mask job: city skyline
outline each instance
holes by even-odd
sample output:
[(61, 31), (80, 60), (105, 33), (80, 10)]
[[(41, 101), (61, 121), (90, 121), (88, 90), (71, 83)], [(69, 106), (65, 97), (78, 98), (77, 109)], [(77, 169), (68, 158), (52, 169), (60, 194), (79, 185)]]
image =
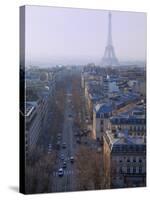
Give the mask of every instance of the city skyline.
[[(26, 59), (26, 65), (52, 65), (65, 64), (63, 65), (72, 64), (86, 64), (93, 61), (96, 64), (100, 64), (101, 59), (102, 59), (107, 41), (108, 29), (108, 11), (102, 10), (78, 9), (69, 8), (47, 7), (28, 7), (27, 5), (26, 10)], [(146, 61), (146, 13), (132, 12), (111, 11), (112, 15), (112, 35), (114, 47), (119, 61)]]
[(31, 6), (22, 6), (20, 9), (20, 153), (20, 191), (25, 194), (83, 191), (124, 188), (146, 187), (147, 174), (146, 165), (147, 134), (146, 117), (146, 110), (147, 106), (146, 102), (146, 62), (140, 60), (146, 56), (146, 16), (144, 13), (112, 11), (105, 11), (82, 9), (59, 8)]

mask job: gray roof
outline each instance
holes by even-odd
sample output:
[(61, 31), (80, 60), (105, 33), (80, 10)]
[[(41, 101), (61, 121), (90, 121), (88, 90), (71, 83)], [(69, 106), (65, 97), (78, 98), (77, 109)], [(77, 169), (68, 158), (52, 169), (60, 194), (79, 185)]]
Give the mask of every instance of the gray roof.
[(129, 136), (124, 133), (126, 132), (121, 132), (117, 133), (117, 135), (112, 133), (110, 130), (107, 130), (104, 136), (112, 152), (124, 153), (128, 152), (132, 153), (137, 152), (141, 152), (145, 153), (146, 149), (146, 145), (144, 136)]
[(97, 104), (94, 109), (95, 109), (96, 114), (98, 117), (98, 115), (112, 112), (112, 105), (107, 103), (103, 103), (101, 104)]

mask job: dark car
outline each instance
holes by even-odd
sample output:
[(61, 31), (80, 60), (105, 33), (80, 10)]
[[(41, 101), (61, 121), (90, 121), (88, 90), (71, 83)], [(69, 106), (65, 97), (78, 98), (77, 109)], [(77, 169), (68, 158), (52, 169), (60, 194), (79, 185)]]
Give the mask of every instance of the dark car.
[(62, 144), (62, 148), (66, 148), (66, 144), (65, 142)]
[(60, 141), (57, 141), (56, 146), (57, 149), (60, 149)]
[(75, 131), (74, 136), (78, 137), (80, 135), (78, 134), (80, 133), (76, 132)]
[(64, 160), (63, 164), (63, 168), (66, 168), (67, 166), (67, 164)]
[(61, 134), (60, 133), (57, 135), (57, 139), (60, 140), (61, 138)]
[(60, 157), (61, 160), (64, 160), (65, 159), (64, 154), (61, 154)]
[(62, 168), (61, 168), (58, 170), (58, 174), (60, 177), (64, 175), (64, 172)]

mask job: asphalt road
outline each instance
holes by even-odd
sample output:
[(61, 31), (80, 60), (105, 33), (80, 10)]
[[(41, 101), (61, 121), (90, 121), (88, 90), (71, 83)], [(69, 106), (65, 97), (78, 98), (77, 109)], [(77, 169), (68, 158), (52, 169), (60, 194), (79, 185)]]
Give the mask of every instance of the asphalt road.
[[(73, 126), (73, 122), (74, 118), (73, 116), (74, 114), (72, 110), (72, 90), (71, 85), (67, 87), (65, 108), (64, 119), (63, 129), (61, 134), (61, 146), (59, 151), (58, 149), (58, 158), (56, 164), (57, 162), (55, 169), (51, 175), (52, 182), (51, 191), (54, 192), (55, 192), (75, 191), (76, 187), (75, 185), (76, 183), (75, 178), (75, 174), (76, 172), (74, 163), (72, 163), (70, 162), (70, 158), (71, 156), (75, 157), (76, 145), (77, 147), (76, 142), (74, 137)], [(63, 165), (63, 161), (66, 161), (67, 165), (67, 166), (64, 170), (64, 174), (61, 178), (58, 174), (58, 171), (60, 167), (61, 169)], [(61, 160), (60, 157), (61, 154), (64, 154), (64, 160)], [(64, 143), (66, 143), (66, 148), (63, 148), (62, 145)]]

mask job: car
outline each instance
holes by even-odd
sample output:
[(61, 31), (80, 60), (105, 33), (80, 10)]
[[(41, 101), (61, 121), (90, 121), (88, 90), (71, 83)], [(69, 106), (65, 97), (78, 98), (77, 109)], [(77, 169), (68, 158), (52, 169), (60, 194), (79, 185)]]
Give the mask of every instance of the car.
[(76, 132), (75, 131), (74, 136), (78, 137), (79, 135), (80, 134)]
[(60, 157), (61, 160), (64, 160), (65, 156), (64, 158), (64, 154), (61, 154)]
[(48, 146), (48, 153), (51, 153), (52, 149), (52, 145), (50, 143)]
[(60, 140), (61, 138), (61, 134), (60, 133), (57, 135), (57, 139)]
[(67, 166), (67, 164), (64, 160), (63, 164), (63, 168), (66, 168)]
[(51, 153), (52, 151), (52, 149), (48, 149), (48, 153)]
[(60, 177), (64, 175), (63, 167), (62, 169), (61, 167), (58, 171), (58, 176), (60, 176)]
[(62, 148), (66, 148), (66, 144), (65, 142), (62, 144)]
[(74, 163), (74, 157), (72, 155), (70, 158), (70, 162), (73, 163)]
[(52, 149), (53, 148), (48, 148), (48, 152), (49, 150), (51, 153)]
[(60, 149), (60, 141), (57, 141), (56, 145), (57, 149)]
[(52, 145), (50, 143), (48, 146), (49, 151), (50, 150), (52, 149)]

